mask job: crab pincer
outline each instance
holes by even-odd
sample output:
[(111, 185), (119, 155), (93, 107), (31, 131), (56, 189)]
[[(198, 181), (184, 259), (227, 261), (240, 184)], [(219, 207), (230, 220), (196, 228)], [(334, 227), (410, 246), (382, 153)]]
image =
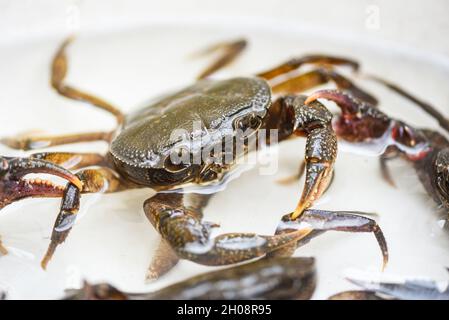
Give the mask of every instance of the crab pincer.
[(48, 180), (34, 179), (25, 179), (25, 175), (36, 173), (43, 173), (48, 174), (62, 178), (68, 181), (78, 188), (82, 189), (82, 182), (76, 175), (61, 167), (45, 160), (29, 158), (7, 157), (0, 157), (0, 209), (14, 202), (25, 198), (34, 197), (60, 197), (63, 193), (63, 188)]
[(333, 166), (337, 156), (337, 139), (331, 125), (332, 113), (324, 107), (321, 103), (317, 102), (311, 105), (305, 105), (306, 96), (301, 95), (299, 96), (289, 96), (281, 98), (281, 102), (285, 108), (292, 108), (294, 112), (294, 119), (293, 132), (297, 135), (307, 137), (306, 144), (305, 163), (306, 175), (304, 188), (300, 200), (291, 216), (292, 219), (296, 219), (302, 214), (304, 210), (312, 206), (313, 202), (319, 198), (328, 187), (332, 177), (333, 171)]
[[(0, 208), (22, 199), (36, 197), (64, 197), (69, 189), (73, 192), (82, 192), (83, 184), (79, 177), (68, 170), (56, 164), (40, 159), (32, 158), (0, 157)], [(69, 228), (67, 225), (66, 213), (64, 209), (67, 204), (64, 200), (61, 206), (61, 210), (55, 225), (50, 246), (48, 251), (42, 262), (42, 267), (45, 268), (57, 245), (63, 241), (68, 233)], [(68, 181), (69, 188), (62, 187), (48, 180), (36, 179), (24, 179), (27, 174), (43, 173), (48, 174), (62, 178)], [(61, 227), (65, 229), (61, 234)], [(64, 235), (61, 239), (62, 234)]]

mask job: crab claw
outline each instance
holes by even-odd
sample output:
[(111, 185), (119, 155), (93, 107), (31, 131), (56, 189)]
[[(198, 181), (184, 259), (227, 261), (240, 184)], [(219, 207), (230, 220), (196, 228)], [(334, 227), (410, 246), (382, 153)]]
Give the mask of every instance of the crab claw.
[(365, 142), (369, 140), (382, 137), (390, 127), (392, 119), (373, 106), (363, 101), (358, 99), (347, 93), (337, 90), (320, 90), (312, 94), (305, 100), (304, 104), (309, 105), (319, 99), (325, 99), (335, 102), (341, 110), (341, 115), (337, 117), (333, 125), (338, 137), (350, 142)]
[(33, 173), (45, 173), (60, 177), (72, 183), (80, 189), (82, 188), (82, 183), (78, 177), (69, 171), (52, 163), (40, 159), (5, 157), (0, 157), (0, 209), (13, 202), (30, 197), (60, 197), (63, 193), (63, 188), (54, 184), (48, 180), (34, 179), (30, 180), (24, 179), (25, 175)]
[(291, 216), (292, 219), (296, 219), (302, 214), (304, 210), (312, 206), (313, 202), (319, 198), (323, 194), (330, 184), (333, 172), (333, 165), (336, 159), (337, 147), (337, 142), (335, 134), (330, 127), (316, 128), (310, 132), (307, 138), (306, 147), (306, 155), (305, 159), (306, 165), (306, 169), (305, 183), (301, 198), (295, 210)]

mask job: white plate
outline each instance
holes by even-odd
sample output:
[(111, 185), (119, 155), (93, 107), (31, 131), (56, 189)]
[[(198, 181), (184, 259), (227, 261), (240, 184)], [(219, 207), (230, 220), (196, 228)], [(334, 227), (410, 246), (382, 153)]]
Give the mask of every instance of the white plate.
[[(420, 53), (363, 41), (338, 39), (331, 35), (305, 33), (290, 27), (240, 24), (226, 25), (212, 22), (208, 25), (162, 23), (139, 29), (97, 34), (81, 34), (69, 49), (70, 69), (68, 79), (69, 83), (105, 98), (127, 111), (160, 94), (191, 83), (197, 73), (208, 63), (208, 59), (192, 59), (191, 54), (210, 43), (242, 36), (250, 40), (250, 47), (238, 61), (218, 74), (219, 78), (250, 74), (274, 65), (290, 57), (314, 52), (349, 56), (361, 62), (363, 71), (381, 76), (398, 83), (447, 112), (449, 101), (446, 88), (449, 78), (449, 64), (445, 61), (430, 59)], [(110, 195), (83, 196), (81, 214), (67, 241), (57, 251), (46, 272), (40, 269), (39, 262), (46, 249), (59, 204), (57, 199), (26, 200), (3, 209), (0, 216), (0, 234), (11, 254), (0, 258), (0, 287), (7, 289), (10, 298), (59, 298), (65, 289), (79, 285), (82, 278), (93, 282), (108, 281), (126, 291), (152, 290), (214, 268), (183, 261), (167, 276), (154, 283), (144, 284), (145, 273), (159, 237), (143, 214), (142, 205), (145, 199), (152, 195), (152, 191), (140, 190)], [(392, 170), (399, 187), (394, 190), (381, 179), (377, 158), (343, 152), (338, 157), (335, 180), (329, 191), (316, 207), (339, 210), (358, 210), (379, 213), (378, 220), (388, 241), (391, 257), (387, 271), (402, 274), (446, 278), (444, 266), (449, 266), (449, 240), (441, 231), (434, 214), (435, 205), (426, 195), (410, 166), (400, 161), (393, 163)], [(0, 73), (0, 137), (38, 128), (52, 134), (77, 132), (110, 128), (114, 123), (110, 116), (83, 104), (60, 97), (49, 87), (49, 63), (62, 38), (51, 38), (29, 43), (3, 45), (0, 51), (0, 69), (9, 71)], [(222, 232), (243, 231), (272, 234), (281, 216), (295, 208), (304, 181), (290, 186), (277, 185), (275, 181), (296, 171), (304, 149), (304, 140), (285, 142), (279, 149), (279, 169), (275, 175), (259, 175), (258, 168), (245, 173), (212, 199), (206, 211), (206, 220), (220, 223)], [(343, 278), (345, 268), (379, 271), (382, 257), (372, 234), (327, 233), (296, 252), (297, 256), (315, 256), (317, 261), (319, 283), (314, 298), (321, 299), (339, 291), (355, 288)], [(359, 84), (380, 98), (382, 109), (415, 125), (437, 128), (435, 122), (414, 106), (378, 85), (359, 79)], [(102, 143), (62, 146), (54, 150), (98, 151), (106, 149)], [(0, 146), (0, 154), (22, 154)]]

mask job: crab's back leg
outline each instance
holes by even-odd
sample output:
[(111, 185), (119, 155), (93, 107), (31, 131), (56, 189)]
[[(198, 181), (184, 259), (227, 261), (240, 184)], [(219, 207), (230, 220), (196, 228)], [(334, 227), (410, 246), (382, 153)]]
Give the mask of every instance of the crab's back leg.
[(0, 138), (0, 143), (14, 149), (21, 150), (33, 150), (46, 148), (61, 145), (84, 142), (104, 141), (109, 142), (112, 137), (112, 132), (99, 131), (97, 132), (81, 133), (77, 134), (57, 135), (50, 136), (44, 135), (37, 135), (21, 134), (16, 136)]
[(436, 119), (442, 128), (449, 132), (449, 118), (438, 111), (435, 107), (428, 103), (414, 96), (402, 88), (397, 85), (385, 80), (378, 77), (372, 76), (367, 76), (368, 78), (384, 85), (398, 94), (419, 106), (423, 110), (435, 119)]
[(396, 158), (400, 156), (400, 152), (396, 146), (388, 146), (384, 152), (380, 155), (379, 161), (381, 173), (384, 180), (393, 187), (396, 188), (396, 185), (390, 171), (388, 167), (388, 161), (389, 161)]
[(106, 166), (107, 162), (106, 158), (102, 155), (97, 153), (84, 153), (62, 152), (40, 152), (29, 155), (31, 159), (39, 159), (53, 163), (62, 167), (69, 170), (74, 170), (91, 166)]
[(51, 82), (52, 87), (60, 94), (70, 99), (86, 102), (110, 113), (115, 116), (119, 124), (123, 122), (124, 116), (122, 112), (116, 107), (102, 99), (90, 94), (84, 92), (71, 86), (66, 84), (64, 80), (67, 74), (68, 66), (66, 51), (67, 46), (72, 42), (73, 38), (71, 37), (63, 42), (53, 59), (52, 65)]
[(234, 41), (228, 42), (224, 42), (215, 44), (197, 53), (197, 55), (203, 55), (212, 53), (217, 52), (221, 52), (217, 59), (212, 62), (205, 70), (201, 72), (197, 79), (204, 79), (233, 62), (243, 51), (247, 45), (247, 41), (244, 39), (239, 39)]
[[(68, 85), (64, 82), (68, 68), (68, 63), (66, 55), (66, 48), (73, 39), (68, 37), (62, 44), (53, 58), (51, 72), (51, 86), (60, 94), (71, 99), (86, 102), (110, 113), (117, 119), (117, 123), (120, 124), (124, 121), (124, 114), (117, 108), (111, 104), (99, 98)], [(72, 134), (49, 136), (51, 135), (21, 135), (13, 137), (7, 137), (0, 139), (0, 143), (4, 144), (11, 148), (25, 150), (40, 149), (55, 146), (83, 142), (104, 141), (109, 142), (113, 137), (113, 131), (99, 131), (93, 132)]]
[(331, 82), (335, 83), (336, 87), (341, 90), (349, 92), (354, 96), (374, 106), (378, 104), (377, 99), (373, 96), (354, 84), (352, 81), (340, 74), (332, 70), (324, 68), (320, 68), (295, 76), (291, 77), (285, 80), (275, 84), (272, 87), (273, 92), (279, 94), (290, 94), (301, 93), (321, 85)]
[(306, 228), (286, 234), (271, 236), (258, 235), (253, 233), (232, 233), (224, 234), (211, 238), (211, 229), (219, 226), (215, 224), (201, 221), (198, 213), (182, 205), (182, 194), (166, 194), (160, 193), (145, 202), (144, 209), (149, 220), (180, 258), (189, 260), (206, 265), (225, 265), (244, 261), (260, 257), (291, 242), (295, 242), (307, 235), (311, 231)]
[(340, 57), (331, 56), (325, 55), (307, 55), (305, 56), (291, 59), (273, 68), (263, 72), (258, 73), (257, 75), (268, 80), (270, 80), (282, 75), (298, 69), (302, 66), (308, 64), (314, 64), (328, 67), (331, 66), (336, 66), (343, 65), (351, 67), (353, 70), (358, 71), (359, 65), (356, 61)]

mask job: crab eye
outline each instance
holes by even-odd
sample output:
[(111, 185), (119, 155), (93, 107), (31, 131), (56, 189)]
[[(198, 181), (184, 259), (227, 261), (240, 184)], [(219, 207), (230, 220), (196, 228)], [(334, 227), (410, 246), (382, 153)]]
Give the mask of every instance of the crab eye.
[(190, 162), (190, 155), (189, 151), (184, 148), (180, 148), (175, 150), (170, 153), (170, 156), (167, 157), (164, 163), (164, 167), (168, 172), (175, 173), (182, 171), (186, 168), (187, 168)]
[(258, 116), (254, 114), (251, 114), (251, 115), (236, 119), (234, 123), (234, 129), (236, 130), (240, 130), (244, 132), (249, 129), (254, 130), (254, 131), (258, 129), (259, 129), (262, 124), (262, 119)]

